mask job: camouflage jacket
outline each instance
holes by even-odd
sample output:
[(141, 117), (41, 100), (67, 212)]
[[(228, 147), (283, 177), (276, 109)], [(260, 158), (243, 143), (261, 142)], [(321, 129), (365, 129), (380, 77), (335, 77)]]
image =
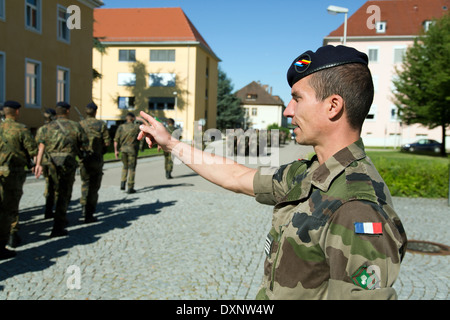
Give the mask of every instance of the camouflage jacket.
[(7, 166), (10, 168), (17, 168), (24, 169), (26, 165), (28, 165), (30, 161), (37, 153), (37, 145), (30, 131), (26, 126), (11, 119), (6, 118), (5, 121), (0, 124), (0, 133), (1, 137), (0, 142), (0, 166)]
[(117, 142), (121, 152), (133, 153), (137, 153), (139, 148), (139, 140), (136, 139), (140, 131), (138, 124), (132, 123), (127, 122), (119, 126), (114, 137), (114, 141)]
[(64, 165), (77, 166), (76, 156), (83, 157), (84, 153), (83, 152), (87, 150), (89, 146), (89, 141), (85, 132), (79, 123), (65, 118), (60, 117), (43, 126), (38, 138), (38, 143), (44, 143), (46, 155), (50, 157), (49, 161), (56, 165), (60, 166)]
[(103, 156), (106, 150), (106, 148), (110, 143), (110, 137), (105, 122), (94, 118), (95, 117), (88, 117), (80, 122), (81, 127), (82, 126), (88, 137), (89, 141), (89, 151), (99, 156)]
[(263, 284), (257, 299), (397, 299), (396, 293), (392, 286), (397, 278), (406, 247), (406, 236), (399, 218), (394, 210), (389, 190), (369, 158), (365, 154), (362, 140), (360, 140), (341, 150), (320, 166), (315, 156), (310, 160), (301, 160), (282, 166), (278, 169), (259, 168), (254, 180), (254, 189), (257, 201), (267, 204), (275, 205), (272, 221), (272, 227), (266, 239), (265, 248), (267, 257), (265, 263)]

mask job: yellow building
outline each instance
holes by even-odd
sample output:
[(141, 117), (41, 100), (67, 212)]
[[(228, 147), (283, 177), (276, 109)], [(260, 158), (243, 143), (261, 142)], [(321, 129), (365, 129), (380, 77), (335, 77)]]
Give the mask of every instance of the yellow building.
[[(9, 100), (15, 100), (21, 103), (22, 107), (19, 121), (34, 129), (42, 125), (43, 121), (41, 110), (45, 108), (54, 107), (58, 101), (66, 101), (83, 111), (85, 105), (92, 101), (92, 83), (93, 9), (104, 4), (100, 0), (0, 0), (0, 103)], [(71, 113), (71, 119), (80, 120), (74, 109)]]
[(94, 81), (92, 96), (99, 107), (98, 117), (112, 126), (121, 122), (129, 111), (137, 115), (141, 109), (161, 119), (173, 118), (178, 126), (183, 129), (183, 139), (192, 141), (194, 133), (194, 125), (203, 124), (203, 129), (214, 128), (216, 124), (218, 67), (218, 58), (180, 8), (134, 8), (130, 9), (94, 9), (94, 37), (98, 38), (105, 47), (105, 53), (93, 49), (93, 68), (101, 74), (101, 78)]

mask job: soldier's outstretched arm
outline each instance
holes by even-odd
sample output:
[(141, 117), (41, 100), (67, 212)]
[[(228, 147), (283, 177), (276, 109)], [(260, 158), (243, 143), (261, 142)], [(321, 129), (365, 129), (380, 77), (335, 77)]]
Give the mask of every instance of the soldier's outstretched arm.
[(195, 148), (174, 138), (161, 123), (146, 113), (141, 111), (144, 124), (139, 127), (141, 131), (138, 136), (139, 140), (145, 139), (150, 148), (155, 142), (166, 152), (170, 152), (198, 174), (209, 181), (231, 191), (254, 196), (253, 185), (253, 179), (257, 170), (242, 165), (230, 159), (206, 152)]

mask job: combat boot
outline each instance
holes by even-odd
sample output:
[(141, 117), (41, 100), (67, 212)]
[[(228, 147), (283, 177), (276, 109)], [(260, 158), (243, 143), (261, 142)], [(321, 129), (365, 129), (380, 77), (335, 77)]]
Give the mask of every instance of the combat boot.
[(91, 223), (96, 222), (98, 221), (96, 217), (93, 216), (93, 215), (95, 211), (92, 207), (85, 205), (87, 206), (83, 206), (84, 210), (85, 223)]
[(64, 225), (61, 223), (55, 223), (51, 232), (50, 237), (57, 237), (64, 236), (68, 235), (68, 231), (66, 230)]
[(14, 248), (18, 247), (21, 243), (21, 239), (17, 232), (12, 232), (9, 237), (8, 244), (8, 246)]
[(126, 186), (126, 181), (122, 181), (121, 183), (120, 190), (125, 190)]
[(170, 171), (166, 171), (166, 179), (172, 179), (171, 172)]

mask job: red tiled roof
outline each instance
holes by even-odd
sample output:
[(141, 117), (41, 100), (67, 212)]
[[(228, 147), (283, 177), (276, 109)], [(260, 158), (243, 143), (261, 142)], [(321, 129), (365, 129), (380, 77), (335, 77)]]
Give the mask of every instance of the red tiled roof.
[[(389, 36), (412, 35), (419, 35), (423, 29), (423, 22), (442, 17), (444, 14), (449, 13), (450, 0), (376, 0), (374, 1), (368, 1), (361, 7), (348, 19), (347, 32), (347, 36)], [(377, 33), (375, 29), (369, 29), (367, 26), (367, 20), (373, 15), (374, 11), (372, 9), (367, 12), (368, 6), (375, 5), (379, 7), (381, 14), (380, 21), (386, 22), (386, 33)], [(339, 28), (331, 32), (327, 37), (340, 37), (343, 35), (344, 23)]]
[(98, 38), (103, 42), (188, 42), (195, 41), (201, 43), (211, 50), (207, 43), (184, 13), (181, 8), (123, 8), (119, 9), (94, 9), (94, 37)]

